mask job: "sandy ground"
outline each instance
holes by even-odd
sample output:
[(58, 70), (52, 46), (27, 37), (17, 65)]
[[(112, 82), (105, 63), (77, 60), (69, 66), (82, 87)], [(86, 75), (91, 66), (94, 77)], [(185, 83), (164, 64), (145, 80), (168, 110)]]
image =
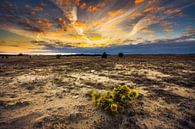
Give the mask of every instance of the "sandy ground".
[[(70, 57), (62, 57), (58, 59), (54, 56), (34, 56), (30, 58), (27, 56), (13, 56), (6, 59), (0, 59), (0, 129), (29, 129), (33, 128), (54, 129), (126, 129), (190, 129), (195, 128), (195, 55), (181, 56), (164, 56), (160, 55), (156, 56), (148, 55), (144, 56), (138, 55), (131, 55), (120, 59), (116, 56), (108, 57), (108, 59), (101, 59), (101, 57), (78, 57), (74, 56)], [(140, 96), (137, 101), (133, 103), (125, 113), (120, 115), (112, 116), (101, 110), (95, 107), (89, 94), (93, 89), (103, 92), (109, 91), (121, 84), (126, 84), (139, 90)]]

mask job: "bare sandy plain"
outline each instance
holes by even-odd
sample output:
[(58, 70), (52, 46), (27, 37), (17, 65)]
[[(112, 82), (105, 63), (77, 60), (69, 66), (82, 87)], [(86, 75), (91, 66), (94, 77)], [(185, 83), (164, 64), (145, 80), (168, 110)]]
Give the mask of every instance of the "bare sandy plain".
[[(33, 128), (38, 129), (40, 128), (45, 129), (191, 129), (195, 127), (195, 55), (129, 55), (119, 59), (117, 56), (110, 56), (106, 59), (96, 56), (64, 56), (57, 60), (55, 56), (32, 56), (30, 59), (29, 56), (9, 56), (8, 59), (0, 57), (0, 129), (29, 129)], [(96, 90), (103, 93), (111, 90), (122, 84), (126, 84), (133, 88), (138, 89), (140, 96), (124, 114), (112, 116), (94, 106), (90, 96), (91, 90)]]

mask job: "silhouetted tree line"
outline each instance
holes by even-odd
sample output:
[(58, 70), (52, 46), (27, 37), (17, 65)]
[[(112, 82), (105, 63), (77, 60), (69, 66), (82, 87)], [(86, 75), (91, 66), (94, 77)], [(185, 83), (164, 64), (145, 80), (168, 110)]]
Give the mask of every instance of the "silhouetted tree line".
[[(103, 54), (96, 54), (92, 55), (84, 54), (70, 55), (66, 55), (67, 56), (100, 56), (105, 59), (109, 56), (108, 55), (106, 52), (103, 52)], [(30, 55), (25, 55), (22, 53), (20, 53), (16, 56), (28, 56), (31, 60), (32, 56)], [(122, 53), (118, 53), (118, 57), (121, 58), (125, 57), (123, 56), (125, 55), (121, 52)], [(10, 58), (6, 55), (1, 55), (1, 58), (4, 59), (5, 58), (6, 59)], [(55, 56), (57, 57), (55, 58), (59, 59), (63, 56), (65, 55), (61, 55), (60, 54)]]

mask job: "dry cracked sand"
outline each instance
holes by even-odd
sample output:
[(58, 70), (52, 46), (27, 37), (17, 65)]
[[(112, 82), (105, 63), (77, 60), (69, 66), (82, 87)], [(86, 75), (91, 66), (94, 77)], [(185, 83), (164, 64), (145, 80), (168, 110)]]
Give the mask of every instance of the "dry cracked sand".
[[(170, 55), (130, 55), (123, 58), (115, 56), (109, 56), (107, 60), (97, 56), (65, 56), (58, 59), (54, 56), (33, 56), (30, 58), (27, 56), (11, 56), (7, 59), (0, 59), (0, 129), (29, 129), (33, 128), (38, 129), (122, 129), (191, 129), (195, 127), (195, 55), (180, 55), (176, 56)], [(91, 90), (97, 90), (100, 92), (106, 92), (122, 84), (126, 84), (133, 88), (138, 89), (140, 95), (137, 101), (133, 103), (131, 107), (123, 114), (112, 116), (94, 106), (90, 96)]]

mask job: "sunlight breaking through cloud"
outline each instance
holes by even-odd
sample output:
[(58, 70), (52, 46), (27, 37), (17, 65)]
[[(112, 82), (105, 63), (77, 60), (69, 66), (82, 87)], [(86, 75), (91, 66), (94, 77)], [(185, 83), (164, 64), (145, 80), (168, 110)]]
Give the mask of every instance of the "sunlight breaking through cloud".
[[(30, 38), (33, 41), (43, 41), (47, 44), (55, 46), (58, 41), (58, 46), (89, 47), (104, 47), (116, 45), (138, 44), (147, 41), (151, 42), (163, 38), (159, 33), (178, 33), (175, 25), (181, 24), (175, 20), (187, 16), (183, 12), (184, 9), (194, 4), (195, 4), (193, 0), (184, 1), (176, 0), (172, 1), (166, 0), (126, 0), (122, 1), (116, 0), (97, 0), (93, 1), (79, 0), (45, 0), (42, 2), (35, 1), (35, 6), (27, 2), (21, 2), (15, 3), (8, 1), (1, 2), (1, 6), (5, 13), (1, 13), (1, 17), (4, 18), (0, 23), (0, 28), (7, 31)], [(189, 27), (188, 25), (183, 28)], [(25, 11), (22, 9), (25, 8)]]

